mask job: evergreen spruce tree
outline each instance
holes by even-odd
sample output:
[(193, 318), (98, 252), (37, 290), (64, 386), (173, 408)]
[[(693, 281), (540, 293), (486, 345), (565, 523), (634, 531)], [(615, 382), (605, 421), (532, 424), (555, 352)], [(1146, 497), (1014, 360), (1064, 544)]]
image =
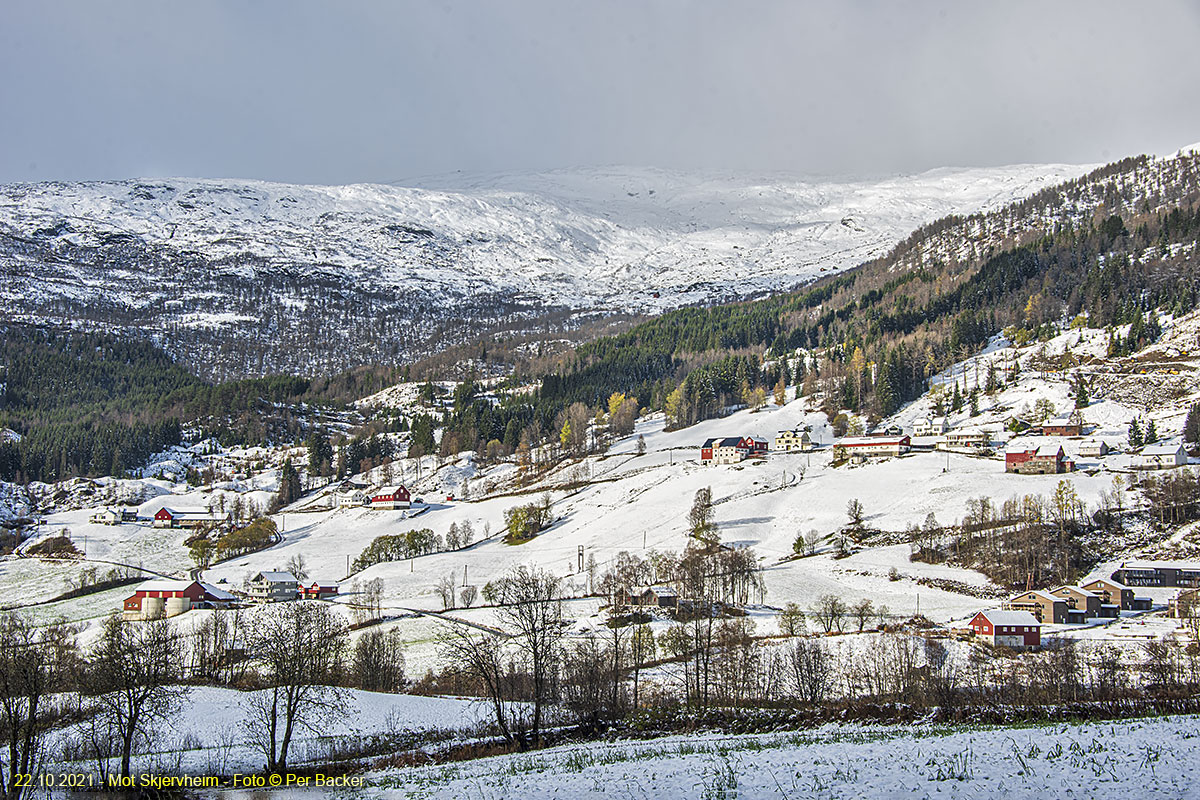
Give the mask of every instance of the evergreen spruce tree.
[(1183, 431), (1184, 441), (1190, 443), (1200, 443), (1200, 401), (1192, 405), (1186, 418)]
[(957, 412), (961, 410), (963, 405), (963, 398), (957, 382), (955, 382), (951, 403), (951, 412)]
[(1156, 429), (1155, 422), (1151, 419), (1146, 428), (1144, 439), (1144, 444), (1155, 444), (1158, 440), (1158, 435)]
[(1141, 448), (1144, 442), (1141, 427), (1138, 418), (1135, 417), (1130, 424), (1128, 434), (1128, 441), (1130, 449), (1136, 449)]
[(1078, 378), (1075, 389), (1075, 408), (1080, 409), (1084, 408), (1090, 403), (1086, 382), (1081, 374)]

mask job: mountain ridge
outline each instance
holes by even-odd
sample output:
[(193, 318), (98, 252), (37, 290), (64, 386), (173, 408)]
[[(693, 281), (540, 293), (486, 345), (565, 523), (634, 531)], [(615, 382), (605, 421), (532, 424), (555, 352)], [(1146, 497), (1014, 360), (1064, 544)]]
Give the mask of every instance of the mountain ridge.
[[(399, 363), (495, 329), (517, 329), (556, 313), (658, 313), (679, 306), (735, 300), (783, 291), (881, 255), (919, 225), (952, 214), (969, 214), (996, 208), (1086, 171), (1084, 166), (1026, 165), (982, 170), (945, 169), (871, 182), (818, 183), (627, 168), (505, 175), (508, 188), (489, 185), (487, 177), (462, 179), (474, 185), (457, 192), (366, 183), (331, 187), (220, 179), (172, 179), (0, 185), (0, 265), (9, 320), (75, 324), (87, 328), (140, 331), (208, 376), (222, 378), (281, 372), (318, 375), (365, 363)], [(282, 341), (294, 352), (278, 353)]]

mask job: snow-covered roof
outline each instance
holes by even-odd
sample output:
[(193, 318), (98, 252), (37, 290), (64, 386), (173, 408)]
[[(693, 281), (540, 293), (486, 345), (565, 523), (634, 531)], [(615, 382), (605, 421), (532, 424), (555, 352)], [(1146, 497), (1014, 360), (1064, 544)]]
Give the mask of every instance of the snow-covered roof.
[(229, 592), (210, 583), (200, 583), (206, 595), (215, 600), (230, 601), (236, 599), (234, 595)]
[(280, 582), (299, 583), (292, 573), (284, 571), (264, 571), (255, 576), (255, 582), (261, 579), (273, 583)]
[(1023, 592), (1013, 598), (1014, 600), (1019, 597), (1023, 597), (1027, 595), (1032, 595), (1043, 600), (1048, 600), (1056, 602), (1062, 602), (1062, 598), (1056, 596), (1044, 590), (1031, 590), (1026, 592)]
[(1086, 597), (1098, 597), (1099, 595), (1093, 592), (1078, 586), (1066, 585), (1065, 585), (1054, 588), (1053, 592), (1065, 591)]
[(211, 516), (211, 510), (206, 507), (175, 507), (163, 506), (161, 510), (168, 512), (172, 517), (180, 517)]
[(870, 436), (868, 437), (848, 437), (840, 439), (835, 442), (835, 446), (846, 446), (850, 447), (871, 446), (876, 446), (892, 444), (901, 444), (906, 437), (886, 436)]
[(1026, 611), (988, 610), (979, 613), (994, 625), (999, 625), (1012, 626), (1016, 625), (1029, 626), (1036, 626), (1040, 624), (1032, 614)]
[(391, 485), (381, 487), (373, 492), (374, 495), (393, 495), (403, 490), (406, 490), (403, 485)]
[(1108, 586), (1121, 590), (1125, 590), (1129, 588), (1122, 583), (1110, 578), (1098, 578), (1088, 582), (1088, 585), (1099, 583), (1102, 583)]
[(1121, 567), (1123, 569), (1143, 570), (1160, 569), (1200, 570), (1200, 563), (1196, 562), (1170, 561), (1162, 561), (1147, 560), (1143, 561), (1136, 561), (1122, 562)]
[(1056, 458), (1062, 450), (1062, 446), (1055, 444), (1041, 444), (1035, 452), (1035, 456), (1039, 458)]
[(180, 591), (192, 585), (193, 581), (188, 580), (170, 579), (156, 579), (139, 584), (136, 589), (137, 592), (162, 591)]
[(1147, 446), (1141, 451), (1142, 455), (1152, 456), (1163, 455), (1175, 455), (1183, 448), (1182, 444), (1155, 445)]
[(662, 585), (655, 585), (642, 590), (642, 594), (647, 591), (651, 592), (655, 595), (665, 597), (672, 596), (676, 596), (677, 592), (671, 587)]

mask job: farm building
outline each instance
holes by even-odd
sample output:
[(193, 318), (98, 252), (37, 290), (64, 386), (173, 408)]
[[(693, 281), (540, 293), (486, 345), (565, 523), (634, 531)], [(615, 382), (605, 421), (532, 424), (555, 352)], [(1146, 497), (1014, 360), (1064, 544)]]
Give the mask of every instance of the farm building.
[(1033, 590), (1018, 594), (1008, 600), (1004, 605), (1005, 610), (1028, 612), (1042, 624), (1065, 624), (1068, 620), (1068, 605), (1066, 600), (1043, 590)]
[(975, 637), (995, 646), (1003, 646), (1016, 649), (1039, 647), (1041, 643), (1040, 638), (1041, 623), (1031, 614), (1025, 611), (997, 610), (978, 612), (969, 624)]
[(153, 515), (153, 526), (157, 528), (191, 528), (227, 525), (229, 521), (228, 515), (214, 514), (207, 508), (177, 508), (163, 507)]
[(218, 587), (196, 581), (161, 579), (146, 582), (138, 586), (134, 594), (123, 601), (123, 618), (132, 621), (156, 619), (175, 616), (200, 605), (215, 606), (226, 606), (234, 602), (235, 596)]
[(1139, 469), (1170, 469), (1187, 465), (1187, 452), (1181, 443), (1173, 445), (1158, 445), (1146, 446), (1138, 455), (1134, 466)]
[(336, 596), (339, 592), (339, 586), (336, 584), (315, 582), (310, 585), (302, 587), (300, 591), (302, 599), (323, 600)]
[(292, 573), (281, 571), (264, 571), (256, 574), (249, 583), (249, 597), (257, 602), (275, 602), (295, 600), (299, 594), (299, 582)]
[(1058, 416), (1044, 422), (1041, 427), (1042, 436), (1062, 436), (1069, 437), (1082, 435), (1083, 423), (1081, 416), (1077, 410), (1067, 415)]
[(402, 485), (395, 485), (382, 487), (370, 493), (370, 508), (375, 509), (406, 509), (411, 507), (411, 496), (409, 490)]
[(909, 436), (893, 437), (849, 437), (838, 440), (834, 443), (834, 461), (846, 458), (870, 458), (898, 456), (909, 452), (911, 444)]
[(783, 452), (806, 452), (814, 449), (812, 441), (808, 432), (797, 430), (789, 430), (785, 431), (779, 431), (774, 441), (774, 449)]
[(1005, 472), (1025, 474), (1056, 474), (1074, 471), (1074, 462), (1067, 459), (1061, 446), (1053, 444), (1044, 444), (1034, 449), (1009, 449), (1005, 455)]

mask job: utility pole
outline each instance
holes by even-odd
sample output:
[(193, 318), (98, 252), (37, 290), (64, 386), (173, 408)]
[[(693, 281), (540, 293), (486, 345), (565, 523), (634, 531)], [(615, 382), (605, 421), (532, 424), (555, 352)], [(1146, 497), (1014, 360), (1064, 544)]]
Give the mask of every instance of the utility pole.
[(579, 544), (578, 549), (578, 571), (583, 573), (584, 565), (584, 546)]
[(467, 586), (467, 578), (468, 566), (464, 563), (463, 581), (462, 585), (463, 587)]

